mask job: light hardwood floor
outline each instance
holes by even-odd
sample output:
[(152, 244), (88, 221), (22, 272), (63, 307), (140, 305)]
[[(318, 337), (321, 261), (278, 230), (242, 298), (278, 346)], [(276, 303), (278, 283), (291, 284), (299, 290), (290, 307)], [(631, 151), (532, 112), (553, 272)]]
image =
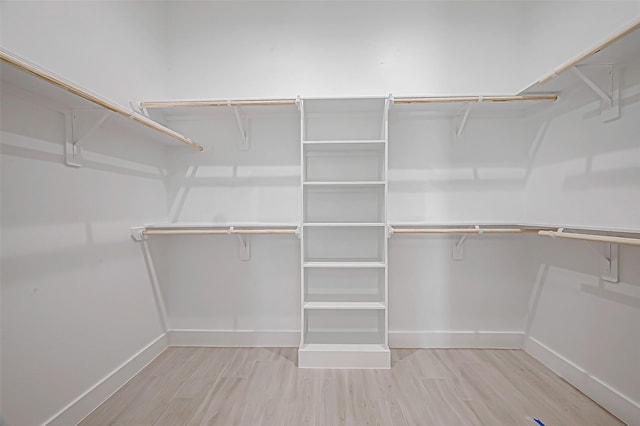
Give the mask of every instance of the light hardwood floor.
[(361, 425), (536, 425), (532, 418), (538, 418), (546, 425), (623, 425), (620, 421), (521, 350), (458, 350), (404, 349), (392, 350), (392, 370), (310, 370), (296, 368), (297, 348), (169, 348), (80, 424), (84, 426), (93, 425)]

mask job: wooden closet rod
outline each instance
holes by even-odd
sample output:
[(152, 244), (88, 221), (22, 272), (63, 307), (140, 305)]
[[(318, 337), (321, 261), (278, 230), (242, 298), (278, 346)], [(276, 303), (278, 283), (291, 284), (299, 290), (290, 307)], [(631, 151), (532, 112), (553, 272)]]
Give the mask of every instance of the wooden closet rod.
[(575, 233), (552, 231), (546, 230), (542, 230), (537, 233), (544, 236), (564, 238), (581, 240), (602, 242), (623, 244), (640, 246), (640, 239), (638, 238), (619, 237), (599, 235)]
[(498, 233), (502, 234), (507, 233), (538, 233), (540, 229), (505, 228), (406, 228), (402, 229), (398, 228), (393, 228), (393, 233), (396, 234), (471, 234)]
[(154, 101), (140, 102), (140, 106), (143, 108), (159, 108), (182, 107), (216, 107), (239, 106), (264, 106), (287, 105), (296, 105), (296, 99), (266, 99), (264, 100), (214, 100), (172, 101)]
[(633, 32), (640, 29), (640, 19), (633, 22), (619, 31), (603, 42), (591, 49), (584, 52), (573, 59), (558, 67), (550, 74), (539, 80), (539, 84), (544, 84), (576, 65), (599, 52), (603, 49), (609, 46)]
[(181, 230), (173, 229), (145, 229), (142, 233), (142, 235), (219, 235), (240, 234), (244, 235), (259, 234), (265, 235), (266, 234), (295, 234), (297, 229), (185, 229)]
[(5, 50), (0, 47), (0, 60), (8, 63), (23, 71), (35, 76), (99, 106), (137, 122), (171, 137), (202, 152), (203, 147), (199, 145), (182, 135), (132, 110), (129, 110), (111, 101), (88, 91), (46, 70), (32, 64)]
[(445, 103), (468, 102), (501, 102), (524, 101), (557, 101), (558, 97), (557, 95), (517, 95), (515, 96), (465, 96), (443, 97), (416, 97), (394, 98), (393, 100), (394, 104), (430, 103)]

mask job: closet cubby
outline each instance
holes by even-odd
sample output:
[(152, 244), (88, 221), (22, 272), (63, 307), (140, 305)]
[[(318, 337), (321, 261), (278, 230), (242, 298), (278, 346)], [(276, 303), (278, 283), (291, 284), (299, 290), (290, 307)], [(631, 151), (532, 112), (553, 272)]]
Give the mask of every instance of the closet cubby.
[(304, 257), (305, 262), (385, 262), (384, 245), (386, 241), (385, 226), (371, 226), (343, 227), (313, 227), (305, 226)]
[(304, 184), (304, 214), (303, 219), (305, 223), (383, 223), (385, 219), (385, 183), (356, 183), (343, 185), (339, 184)]
[(304, 296), (305, 307), (311, 303), (374, 303), (385, 304), (384, 282), (385, 276), (383, 268), (349, 268), (345, 269), (331, 268), (305, 268), (304, 277), (306, 284)]
[(307, 311), (305, 326), (305, 343), (310, 344), (331, 344), (335, 345), (346, 344), (385, 344), (385, 313), (383, 309), (312, 309)]
[(347, 182), (370, 181), (381, 181), (385, 180), (384, 165), (384, 150), (385, 144), (381, 142), (343, 143), (304, 143), (305, 182), (323, 182), (332, 181)]
[(303, 131), (303, 141), (361, 141), (384, 140), (383, 117), (386, 98), (364, 98), (362, 99), (304, 99), (305, 125)]

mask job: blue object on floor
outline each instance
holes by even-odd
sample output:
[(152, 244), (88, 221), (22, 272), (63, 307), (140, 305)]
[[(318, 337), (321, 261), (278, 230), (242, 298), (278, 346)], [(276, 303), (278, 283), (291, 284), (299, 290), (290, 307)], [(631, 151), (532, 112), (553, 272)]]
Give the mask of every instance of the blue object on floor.
[(541, 426), (545, 426), (543, 422), (540, 420), (536, 418), (533, 418), (533, 419), (537, 424)]

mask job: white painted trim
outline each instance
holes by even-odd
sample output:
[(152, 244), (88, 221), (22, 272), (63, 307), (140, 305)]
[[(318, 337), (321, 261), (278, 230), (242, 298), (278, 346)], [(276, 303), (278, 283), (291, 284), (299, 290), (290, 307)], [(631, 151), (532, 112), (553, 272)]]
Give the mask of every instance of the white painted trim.
[(49, 419), (43, 423), (43, 425), (52, 426), (61, 425), (59, 426), (73, 425), (77, 424), (86, 417), (123, 386), (165, 350), (168, 346), (168, 339), (166, 334), (163, 334), (124, 362), (86, 391)]
[(300, 343), (300, 330), (221, 330), (175, 329), (168, 332), (169, 342), (169, 346), (224, 347), (298, 347)]
[(492, 331), (389, 331), (389, 346), (392, 348), (473, 348), (496, 349), (521, 349), (524, 341), (524, 333), (520, 332)]
[[(521, 349), (524, 341), (524, 333), (520, 332), (486, 331), (389, 331), (389, 348), (482, 348), (505, 349)], [(300, 343), (300, 330), (219, 330), (197, 329), (175, 329), (168, 332), (169, 346), (224, 347), (298, 347)]]
[(572, 385), (630, 426), (640, 426), (640, 403), (634, 401), (571, 361), (532, 337), (527, 338), (523, 347), (525, 351)]

